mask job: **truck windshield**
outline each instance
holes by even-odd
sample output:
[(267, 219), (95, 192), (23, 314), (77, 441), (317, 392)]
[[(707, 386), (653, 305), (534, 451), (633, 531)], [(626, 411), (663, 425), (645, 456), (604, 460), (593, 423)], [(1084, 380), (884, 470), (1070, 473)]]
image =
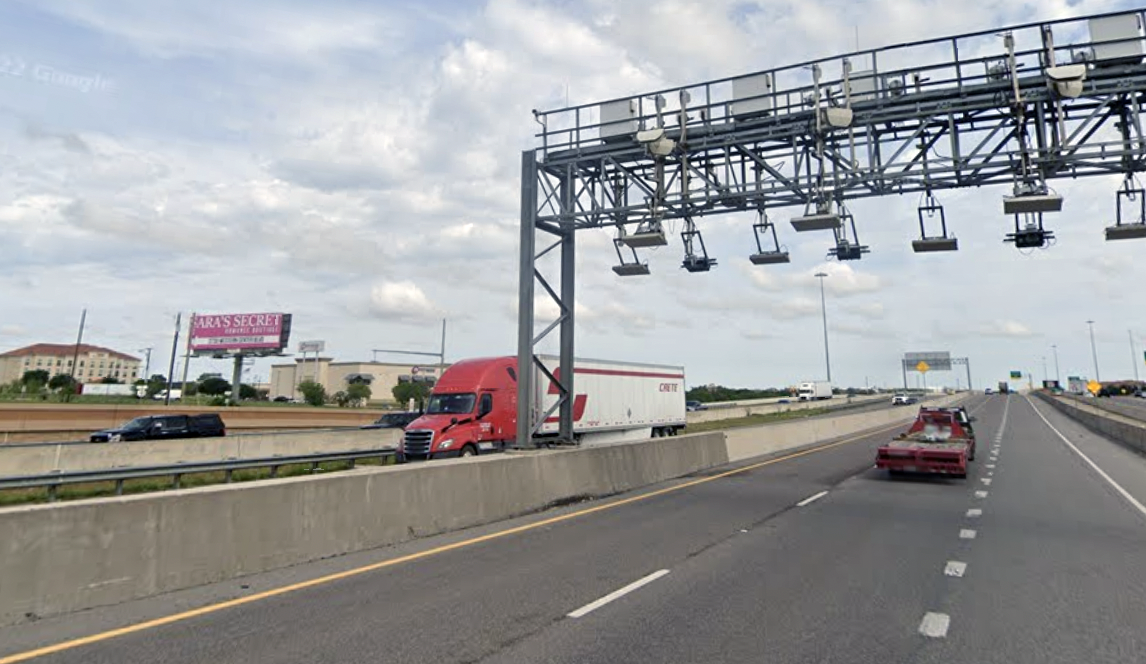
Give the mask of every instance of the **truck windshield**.
[(462, 394), (439, 394), (431, 396), (427, 410), (427, 414), (467, 414), (472, 412), (475, 404), (475, 396), (472, 392)]

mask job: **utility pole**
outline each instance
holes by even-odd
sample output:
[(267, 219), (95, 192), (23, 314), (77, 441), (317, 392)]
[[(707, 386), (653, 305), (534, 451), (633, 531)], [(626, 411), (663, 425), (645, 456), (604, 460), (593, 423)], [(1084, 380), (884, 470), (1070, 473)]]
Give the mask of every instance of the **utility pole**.
[(444, 362), (445, 355), (446, 333), (446, 319), (442, 319), (442, 325), (441, 342), (439, 360), (439, 364), (438, 377), (440, 377), (444, 371), (445, 360)]
[(171, 351), (164, 402), (165, 406), (170, 405), (171, 393), (176, 360), (181, 323), (181, 312), (178, 312), (176, 321)]
[(1132, 330), (1128, 330), (1133, 370), (1134, 370), (1134, 378), (1136, 382), (1139, 380), (1138, 365), (1137, 355), (1134, 343), (1133, 334)]
[(825, 354), (827, 381), (831, 384), (830, 356), (828, 340), (828, 332), (826, 318), (826, 302), (824, 288), (824, 280), (828, 275), (823, 272), (817, 272), (814, 276), (820, 280), (823, 327)]
[(185, 348), (184, 365), (182, 374), (181, 389), (185, 394), (189, 369), (189, 364), (191, 356), (191, 344), (196, 315), (193, 311), (190, 318), (186, 347)]
[(1087, 322), (1090, 332), (1090, 341), (1092, 349), (1092, 356), (1093, 358), (1095, 375), (1094, 380), (1097, 382), (1101, 383), (1097, 354), (1096, 349), (1093, 325), (1095, 321), (1089, 319)]
[[(73, 355), (73, 361), (71, 369), (72, 386), (70, 388), (73, 392), (78, 386), (79, 382), (76, 378), (75, 374), (78, 367), (78, 356), (79, 354), (86, 322), (86, 307), (82, 311), (75, 349)], [(70, 391), (66, 396), (69, 401), (71, 397)]]
[(145, 354), (145, 365), (143, 375), (139, 377), (142, 378), (146, 381), (149, 377), (150, 363), (151, 355), (153, 348), (148, 346), (147, 348), (140, 349), (137, 351)]

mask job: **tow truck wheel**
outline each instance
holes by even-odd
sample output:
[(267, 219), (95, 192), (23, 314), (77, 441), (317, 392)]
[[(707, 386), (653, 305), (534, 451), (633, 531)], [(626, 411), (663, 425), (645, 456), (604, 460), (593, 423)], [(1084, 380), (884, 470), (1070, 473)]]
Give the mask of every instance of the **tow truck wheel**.
[(465, 457), (469, 457), (476, 456), (477, 453), (475, 449), (472, 445), (466, 444), (462, 449), (459, 456)]

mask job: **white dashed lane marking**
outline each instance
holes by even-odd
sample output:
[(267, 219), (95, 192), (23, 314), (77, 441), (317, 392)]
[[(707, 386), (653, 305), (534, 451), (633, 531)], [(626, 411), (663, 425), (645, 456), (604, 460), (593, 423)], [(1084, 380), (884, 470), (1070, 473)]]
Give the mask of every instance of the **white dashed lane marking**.
[(930, 638), (946, 638), (950, 623), (950, 616), (944, 613), (927, 612), (923, 618), (919, 627), (919, 633)]
[(963, 562), (955, 561), (947, 561), (944, 571), (945, 576), (962, 578), (964, 575), (966, 570), (967, 564)]

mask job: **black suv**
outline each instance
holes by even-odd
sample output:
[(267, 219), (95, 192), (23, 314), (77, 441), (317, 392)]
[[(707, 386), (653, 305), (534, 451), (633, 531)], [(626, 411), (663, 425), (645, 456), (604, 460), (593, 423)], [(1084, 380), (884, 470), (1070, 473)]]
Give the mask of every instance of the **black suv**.
[(119, 427), (96, 432), (90, 435), (90, 442), (109, 442), (210, 437), (220, 437), (226, 434), (224, 423), (218, 414), (198, 414), (196, 415), (154, 415), (138, 417)]
[(396, 428), (403, 429), (423, 414), (419, 412), (396, 412), (382, 415), (379, 419), (372, 423), (361, 427), (363, 429), (379, 429)]

